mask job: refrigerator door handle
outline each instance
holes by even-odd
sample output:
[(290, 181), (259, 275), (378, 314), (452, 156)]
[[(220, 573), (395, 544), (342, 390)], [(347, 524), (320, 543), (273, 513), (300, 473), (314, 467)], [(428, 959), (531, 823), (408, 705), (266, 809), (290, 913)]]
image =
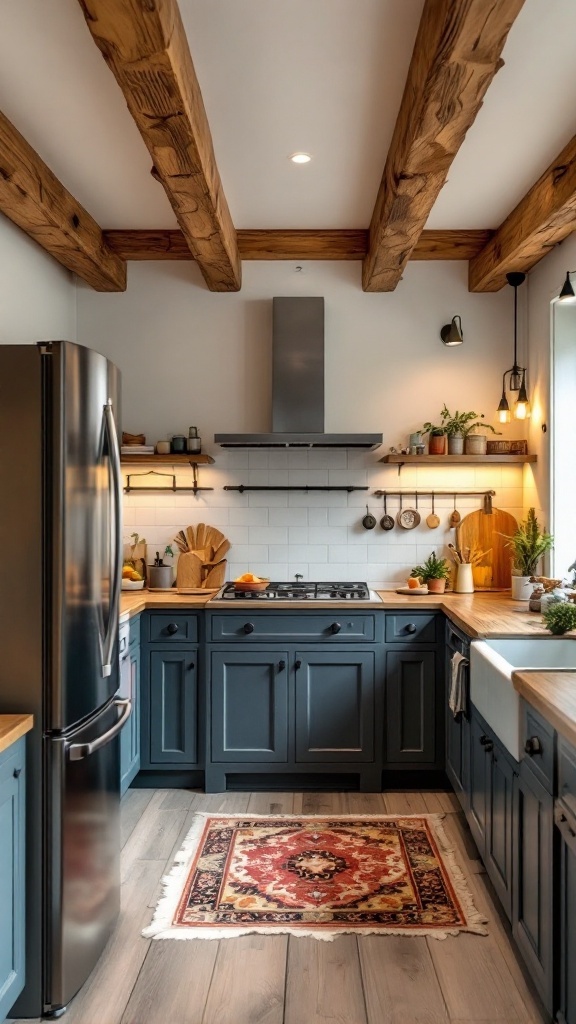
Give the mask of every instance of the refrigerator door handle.
[(107, 744), (119, 733), (132, 714), (132, 701), (129, 699), (116, 699), (113, 704), (123, 710), (114, 726), (92, 742), (83, 744), (67, 744), (65, 748), (68, 759), (72, 761), (81, 760), (88, 757)]
[(108, 627), (103, 647), (103, 654), (102, 673), (104, 677), (111, 675), (112, 669), (112, 654), (118, 629), (119, 606), (122, 576), (121, 563), (122, 558), (121, 541), (121, 512), (122, 490), (119, 447), (115, 420), (111, 401), (104, 406), (104, 420), (108, 440), (114, 497), (114, 527), (115, 541), (113, 555), (113, 580)]

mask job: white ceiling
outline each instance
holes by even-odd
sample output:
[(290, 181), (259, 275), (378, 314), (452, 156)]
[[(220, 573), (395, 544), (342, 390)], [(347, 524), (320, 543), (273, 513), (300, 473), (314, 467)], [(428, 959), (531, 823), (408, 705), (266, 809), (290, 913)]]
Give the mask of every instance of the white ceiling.
[[(213, 135), (218, 166), (235, 225), (240, 228), (339, 228), (368, 226), (400, 100), (424, 0), (179, 0)], [(0, 107), (69, 189), (104, 228), (173, 227), (177, 224), (161, 186), (150, 177), (151, 161), (118, 88), (88, 32), (77, 0), (1, 0), (0, 69)], [(436, 228), (496, 227), (574, 133), (576, 0), (526, 0), (504, 50), (505, 63), (489, 90), (484, 104), (455, 161), (427, 225)], [(311, 151), (314, 158), (310, 165), (294, 166), (287, 158), (295, 150)]]

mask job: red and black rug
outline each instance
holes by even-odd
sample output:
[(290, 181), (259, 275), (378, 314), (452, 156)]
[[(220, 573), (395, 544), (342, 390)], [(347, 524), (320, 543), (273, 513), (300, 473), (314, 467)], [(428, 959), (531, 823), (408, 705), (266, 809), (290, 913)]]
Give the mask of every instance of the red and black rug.
[(340, 933), (429, 935), (441, 938), (464, 931), (486, 934), (483, 917), (476, 911), (453, 850), (448, 847), (441, 823), (442, 815), (322, 816), (279, 816), (198, 814), (169, 875), (164, 880), (164, 893), (157, 906), (152, 924), (142, 933), (149, 938), (227, 938), (254, 932), (269, 934), (286, 933), (332, 939)]

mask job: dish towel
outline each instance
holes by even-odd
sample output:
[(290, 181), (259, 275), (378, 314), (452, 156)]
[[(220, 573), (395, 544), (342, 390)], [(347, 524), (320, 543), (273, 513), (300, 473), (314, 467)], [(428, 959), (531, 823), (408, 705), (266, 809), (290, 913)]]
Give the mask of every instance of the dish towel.
[(466, 676), (465, 670), (469, 663), (468, 659), (458, 652), (454, 652), (451, 661), (451, 677), (449, 699), (449, 707), (455, 718), (460, 712), (466, 712), (467, 708)]

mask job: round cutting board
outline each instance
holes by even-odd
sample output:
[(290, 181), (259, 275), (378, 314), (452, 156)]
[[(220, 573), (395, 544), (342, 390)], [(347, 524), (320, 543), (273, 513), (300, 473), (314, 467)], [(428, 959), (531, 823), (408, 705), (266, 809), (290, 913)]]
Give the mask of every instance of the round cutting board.
[(483, 566), (490, 566), (492, 573), (491, 585), (488, 589), (505, 589), (511, 586), (512, 551), (505, 540), (514, 534), (519, 526), (516, 519), (508, 512), (494, 508), (492, 514), (487, 514), (482, 510), (475, 511), (464, 517), (457, 528), (456, 545), (460, 551), (467, 548), (475, 548), (488, 554), (478, 563)]

